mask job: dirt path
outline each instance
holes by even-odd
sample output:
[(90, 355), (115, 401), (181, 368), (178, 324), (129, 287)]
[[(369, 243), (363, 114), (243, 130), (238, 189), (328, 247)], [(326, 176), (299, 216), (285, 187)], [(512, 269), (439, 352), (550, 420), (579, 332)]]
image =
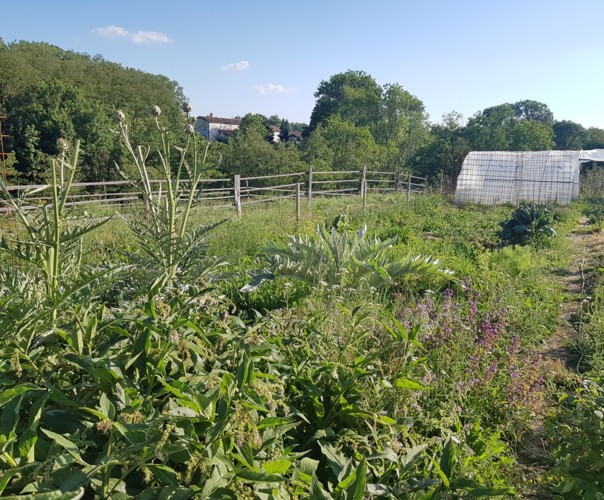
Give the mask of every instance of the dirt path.
[(565, 294), (565, 301), (561, 304), (558, 328), (549, 339), (542, 352), (543, 360), (552, 370), (561, 374), (565, 371), (576, 374), (578, 360), (571, 353), (570, 348), (579, 335), (578, 326), (584, 303), (588, 298), (592, 284), (590, 280), (594, 267), (599, 264), (598, 260), (604, 250), (604, 232), (588, 231), (588, 218), (583, 217), (579, 221), (575, 231), (568, 236), (571, 243), (572, 258), (568, 267), (560, 276), (561, 283)]
[[(604, 252), (604, 231), (594, 232), (590, 230), (588, 219), (584, 217), (579, 220), (574, 231), (569, 235), (571, 258), (569, 265), (558, 273), (558, 282), (564, 290), (564, 300), (560, 308), (558, 327), (540, 351), (546, 371), (553, 382), (561, 387), (570, 387), (580, 379), (577, 370), (580, 359), (573, 348), (579, 336), (580, 316), (593, 284), (590, 280), (595, 268), (601, 265), (601, 257)], [(519, 461), (522, 465), (523, 477), (535, 480), (548, 470), (550, 457), (547, 444), (544, 440), (543, 427), (550, 409), (546, 405), (535, 416), (533, 432), (525, 436), (517, 450)], [(551, 498), (551, 492), (540, 488), (538, 483), (534, 483), (534, 491), (526, 491), (526, 498), (537, 499)]]

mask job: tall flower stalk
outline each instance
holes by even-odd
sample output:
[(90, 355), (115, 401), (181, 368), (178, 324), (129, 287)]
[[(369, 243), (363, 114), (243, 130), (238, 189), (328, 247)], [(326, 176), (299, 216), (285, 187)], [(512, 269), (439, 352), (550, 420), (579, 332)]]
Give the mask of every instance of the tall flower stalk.
[[(25, 193), (22, 199), (15, 198), (4, 181), (0, 178), (0, 190), (4, 196), (4, 202), (16, 216), (24, 231), (22, 236), (16, 238), (2, 233), (0, 240), (0, 250), (20, 262), (20, 268), (15, 267), (13, 273), (22, 273), (21, 279), (27, 280), (39, 295), (28, 306), (18, 305), (5, 316), (0, 315), (0, 327), (4, 319), (12, 323), (11, 328), (16, 327), (22, 330), (42, 320), (50, 320), (50, 326), (57, 324), (59, 307), (73, 296), (99, 282), (104, 277), (114, 272), (117, 268), (98, 269), (91, 271), (84, 269), (81, 262), (83, 237), (109, 220), (108, 218), (92, 221), (70, 217), (68, 213), (68, 201), (77, 169), (80, 145), (78, 140), (71, 151), (65, 138), (57, 142), (60, 153), (58, 157), (51, 159), (50, 165), (51, 183)], [(50, 198), (42, 207), (35, 207), (31, 196), (50, 189)]]
[[(208, 266), (199, 267), (201, 247), (205, 241), (205, 228), (200, 228), (194, 231), (189, 230), (190, 216), (206, 164), (209, 145), (206, 145), (201, 158), (198, 151), (197, 136), (190, 122), (185, 125), (186, 142), (184, 147), (172, 146), (170, 139), (170, 131), (160, 123), (161, 110), (157, 105), (150, 108), (154, 117), (160, 140), (160, 147), (155, 151), (161, 178), (156, 189), (150, 175), (150, 160), (151, 146), (132, 146), (125, 115), (119, 111), (117, 115), (119, 130), (123, 144), (130, 155), (136, 167), (137, 179), (132, 179), (117, 165), (118, 171), (139, 190), (144, 204), (145, 222), (136, 222), (132, 225), (140, 245), (147, 258), (147, 263), (140, 262), (144, 268), (152, 268), (160, 272), (155, 281), (166, 285), (183, 271), (190, 272), (198, 276), (208, 270)], [(191, 108), (189, 104), (185, 103), (182, 110), (188, 115)], [(173, 161), (172, 155), (173, 149), (178, 151), (179, 157), (177, 161)]]

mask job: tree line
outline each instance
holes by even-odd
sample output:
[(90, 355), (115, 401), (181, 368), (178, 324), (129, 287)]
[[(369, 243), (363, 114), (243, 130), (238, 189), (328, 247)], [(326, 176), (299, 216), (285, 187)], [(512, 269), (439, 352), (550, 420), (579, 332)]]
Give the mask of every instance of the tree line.
[[(434, 177), (443, 174), (452, 178), (456, 176), (467, 153), (473, 150), (507, 150), (590, 149), (604, 147), (604, 129), (588, 128), (568, 120), (557, 121), (547, 104), (531, 100), (496, 105), (477, 112), (467, 119), (453, 111), (436, 123), (430, 122), (422, 101), (397, 83), (380, 85), (372, 76), (362, 71), (347, 70), (319, 83), (309, 124), (294, 123), (275, 115), (248, 114), (243, 116), (241, 126), (223, 142), (209, 144), (213, 175), (265, 175), (306, 170), (309, 165), (321, 170), (356, 170), (364, 166)], [(187, 99), (178, 83), (165, 77), (131, 69), (95, 56), (67, 51), (45, 43), (17, 42), (6, 44), (0, 38), (0, 114), (5, 115), (4, 133), (9, 135), (4, 148), (11, 152), (8, 163), (11, 179), (21, 182), (42, 182), (48, 172), (47, 155), (57, 154), (57, 138), (82, 141), (82, 181), (98, 181), (116, 179), (115, 163), (129, 166), (114, 130), (113, 116), (120, 109), (128, 118), (132, 143), (153, 145), (155, 122), (149, 111), (151, 105), (160, 106), (162, 113), (162, 122), (171, 132), (177, 144), (184, 132), (185, 119), (191, 120), (182, 110)], [(286, 140), (292, 132), (302, 132), (302, 140), (293, 142)], [(282, 141), (274, 143), (272, 126), (279, 127)]]

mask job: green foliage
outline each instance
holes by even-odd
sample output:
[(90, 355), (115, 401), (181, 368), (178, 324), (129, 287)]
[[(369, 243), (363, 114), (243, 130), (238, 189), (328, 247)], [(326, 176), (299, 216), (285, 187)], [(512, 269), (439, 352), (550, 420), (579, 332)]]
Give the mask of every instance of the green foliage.
[(372, 135), (367, 127), (358, 127), (354, 123), (345, 121), (337, 114), (326, 119), (309, 137), (305, 149), (305, 157), (307, 162), (318, 168), (328, 170), (361, 170), (364, 166), (376, 168), (380, 166), (382, 157), (381, 148), (376, 144)]
[(581, 150), (586, 139), (586, 132), (584, 127), (577, 123), (567, 120), (560, 121), (556, 121), (553, 126), (554, 134), (554, 138), (556, 145), (556, 149), (563, 150)]
[[(32, 283), (40, 287), (42, 273), (30, 264), (0, 269), (0, 414), (0, 486), (3, 495), (64, 495), (107, 498), (457, 498), (504, 495), (529, 496), (531, 480), (539, 471), (516, 454), (522, 435), (549, 409), (547, 374), (535, 350), (555, 322), (561, 300), (551, 282), (551, 270), (564, 264), (563, 246), (508, 247), (492, 252), (498, 227), (506, 208), (458, 208), (435, 196), (413, 199), (407, 207), (396, 195), (370, 197), (365, 211), (351, 199), (317, 200), (298, 224), (299, 235), (280, 244), (283, 251), (316, 259), (317, 266), (289, 287), (288, 276), (264, 285), (255, 292), (239, 294), (245, 271), (253, 266), (252, 256), (268, 241), (281, 241), (296, 229), (289, 205), (250, 209), (245, 216), (216, 227), (213, 238), (197, 255), (231, 257), (230, 272), (207, 288), (208, 275), (179, 268), (168, 281), (151, 281), (167, 269), (146, 254), (156, 217), (135, 213), (151, 231), (135, 237), (121, 217), (85, 236), (79, 273), (83, 280), (87, 263), (115, 265), (117, 255), (138, 255), (102, 301), (93, 287), (57, 306), (55, 322), (49, 316), (25, 330), (20, 327), (17, 304), (34, 303), (46, 307)], [(443, 256), (448, 267), (473, 276), (462, 284), (433, 272), (391, 287), (384, 271), (410, 253)], [(141, 173), (151, 166), (177, 176), (182, 152), (172, 147), (170, 161), (160, 142), (166, 130), (159, 127), (159, 151), (142, 149)], [(183, 162), (178, 192), (185, 195), (171, 220), (166, 187), (158, 207), (164, 226), (180, 231), (190, 176)], [(196, 241), (193, 227), (222, 220), (219, 208), (196, 207), (194, 199), (184, 232)], [(13, 239), (27, 233), (10, 219), (0, 221), (4, 234)], [(550, 475), (561, 489), (572, 476), (562, 469)], [(573, 422), (574, 407), (565, 401), (563, 422)], [(133, 282), (144, 295), (119, 293)], [(150, 271), (143, 289), (139, 280), (143, 265)], [(374, 276), (382, 293), (367, 293)], [(191, 143), (184, 158), (194, 172)], [(172, 249), (177, 262), (186, 244)], [(320, 220), (329, 221), (329, 227), (313, 231)], [(569, 463), (560, 452), (559, 466)], [(586, 403), (585, 418), (594, 416)], [(138, 172), (134, 157), (129, 171)]]
[(19, 171), (23, 179), (37, 184), (47, 180), (44, 154), (56, 154), (56, 140), (61, 137), (74, 141), (80, 138), (82, 146), (80, 176), (85, 181), (99, 181), (117, 178), (113, 162), (122, 163), (123, 158), (116, 135), (112, 133), (111, 118), (116, 109), (121, 109), (137, 121), (134, 141), (138, 143), (147, 142), (154, 128), (153, 120), (147, 119), (148, 102), (154, 102), (161, 106), (168, 128), (178, 131), (182, 119), (181, 104), (185, 100), (181, 89), (176, 83), (161, 75), (153, 75), (112, 63), (100, 57), (66, 51), (48, 44), (20, 41), (0, 46), (0, 65), (4, 69), (0, 75), (0, 113), (7, 116), (4, 132), (10, 136), (5, 143), (5, 149), (15, 152)]
[[(85, 271), (80, 265), (82, 240), (85, 235), (107, 222), (107, 218), (96, 221), (90, 221), (68, 217), (67, 201), (78, 166), (79, 142), (75, 143), (71, 159), (67, 155), (67, 142), (62, 138), (60, 157), (51, 159), (51, 169), (52, 181), (50, 185), (27, 193), (22, 199), (14, 199), (3, 180), (0, 178), (0, 187), (8, 205), (15, 214), (24, 232), (24, 236), (13, 238), (3, 233), (0, 242), (0, 250), (17, 261), (31, 277), (32, 292), (39, 292), (42, 303), (37, 305), (33, 296), (29, 302), (29, 306), (25, 308), (23, 303), (17, 299), (16, 303), (4, 305), (7, 309), (2, 318), (3, 321), (14, 321), (24, 328), (39, 327), (38, 323), (48, 312), (53, 322), (57, 317), (57, 309), (71, 298), (90, 286), (97, 280), (112, 273), (110, 269), (98, 271)], [(48, 188), (50, 192), (50, 201), (34, 212), (30, 212), (27, 205), (30, 196)], [(14, 268), (13, 279), (18, 279), (19, 268)], [(40, 315), (36, 314), (36, 306), (42, 306)]]
[(561, 411), (549, 422), (548, 436), (552, 444), (550, 448), (556, 464), (552, 472), (556, 491), (562, 498), (584, 498), (597, 499), (604, 497), (604, 489), (602, 481), (604, 474), (604, 467), (601, 456), (604, 452), (604, 443), (600, 437), (604, 431), (604, 391), (597, 380), (585, 379), (571, 392), (562, 396), (559, 403)]
[(238, 174), (242, 176), (259, 176), (292, 172), (302, 172), (307, 170), (307, 166), (302, 161), (297, 147), (289, 143), (272, 144), (273, 132), (264, 116), (257, 114), (248, 114), (243, 119), (240, 127), (221, 150), (222, 160), (220, 167), (221, 173), (229, 175)]
[(389, 260), (386, 255), (386, 250), (394, 244), (395, 238), (383, 241), (377, 238), (367, 238), (365, 227), (355, 234), (339, 230), (333, 226), (329, 232), (323, 225), (319, 225), (314, 236), (288, 236), (287, 243), (272, 242), (263, 249), (263, 256), (268, 262), (268, 266), (261, 270), (250, 273), (252, 280), (242, 291), (253, 291), (265, 281), (282, 278), (299, 280), (313, 287), (350, 289), (363, 288), (383, 288), (392, 284), (411, 274), (436, 274), (451, 275), (450, 271), (441, 269), (438, 260), (423, 256), (409, 257), (399, 262)]
[[(422, 101), (397, 84), (386, 84), (381, 88), (371, 76), (362, 71), (349, 71), (331, 76), (328, 81), (322, 81), (314, 95), (317, 99), (311, 115), (309, 127), (303, 133), (311, 139), (318, 133), (327, 145), (327, 152), (318, 155), (315, 151), (325, 151), (325, 147), (317, 147), (322, 143), (315, 138), (309, 149), (311, 153), (310, 161), (314, 161), (315, 157), (324, 161), (334, 169), (346, 169), (348, 164), (354, 164), (354, 158), (363, 155), (369, 159), (361, 160), (367, 164), (378, 164), (384, 169), (391, 171), (401, 171), (407, 167), (407, 163), (428, 140), (427, 118)], [(338, 156), (342, 156), (344, 151), (348, 157), (345, 161), (338, 161)], [(336, 157), (324, 160), (330, 151)], [(360, 136), (354, 140), (354, 135)]]
[(490, 266), (501, 270), (511, 277), (516, 278), (532, 270), (535, 266), (534, 262), (535, 256), (530, 246), (507, 246), (498, 249), (487, 255), (487, 259)]
[(522, 101), (512, 104), (504, 104), (487, 108), (470, 119), (467, 124), (465, 133), (471, 144), (473, 150), (498, 151), (548, 150), (554, 147), (552, 123), (553, 118), (551, 113), (545, 104), (534, 101)]
[(532, 243), (536, 243), (544, 239), (555, 237), (557, 233), (553, 226), (554, 219), (548, 206), (535, 203), (521, 203), (519, 207), (514, 211), (510, 219), (501, 223), (501, 229), (500, 236), (505, 244), (518, 244), (523, 245)]

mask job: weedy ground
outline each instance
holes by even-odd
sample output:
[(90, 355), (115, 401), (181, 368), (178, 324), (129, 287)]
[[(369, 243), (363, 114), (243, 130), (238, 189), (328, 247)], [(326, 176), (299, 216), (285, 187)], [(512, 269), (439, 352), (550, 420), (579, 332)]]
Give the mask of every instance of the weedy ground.
[[(357, 199), (315, 200), (296, 223), (291, 202), (244, 208), (243, 218), (212, 207), (193, 207), (188, 220), (192, 229), (218, 224), (204, 236), (195, 262), (208, 262), (194, 275), (172, 264), (168, 281), (163, 263), (141, 258), (141, 239), (131, 221), (141, 215), (137, 209), (124, 210), (82, 237), (79, 276), (92, 276), (89, 269), (112, 269), (110, 280), (92, 281), (62, 301), (51, 302), (19, 285), (27, 279), (33, 290), (44, 277), (26, 265), (3, 276), (0, 402), (3, 409), (1, 490), (6, 494), (54, 492), (72, 496), (163, 498), (450, 498), (492, 496), (595, 498), (601, 489), (600, 447), (583, 444), (602, 428), (601, 370), (604, 365), (602, 246), (589, 250), (589, 263), (577, 269), (578, 247), (588, 241), (571, 236), (582, 214), (593, 208), (594, 201), (552, 209), (557, 237), (536, 239), (523, 246), (505, 245), (500, 225), (510, 219), (515, 207), (459, 207), (438, 196), (416, 197), (408, 205), (404, 196), (370, 195), (366, 211)], [(336, 248), (319, 247), (324, 254), (315, 274), (325, 267), (347, 276), (339, 281), (292, 279), (278, 273), (253, 291), (244, 291), (253, 271), (270, 265), (263, 249), (271, 242), (287, 243), (287, 235), (312, 235), (320, 223), (346, 237), (349, 244), (366, 227), (365, 238), (396, 239), (382, 254), (342, 260)], [(409, 273), (392, 280), (387, 265), (419, 255), (437, 260), (455, 275)], [(9, 217), (0, 222), (3, 235), (19, 236), (23, 231)], [(563, 274), (584, 275), (586, 286), (576, 294)], [(383, 278), (370, 287), (358, 264)], [(589, 223), (582, 228), (597, 240), (600, 226)], [(572, 328), (561, 336), (560, 323), (568, 320)], [(561, 305), (579, 304), (571, 314)], [(44, 316), (45, 306), (56, 312)]]

